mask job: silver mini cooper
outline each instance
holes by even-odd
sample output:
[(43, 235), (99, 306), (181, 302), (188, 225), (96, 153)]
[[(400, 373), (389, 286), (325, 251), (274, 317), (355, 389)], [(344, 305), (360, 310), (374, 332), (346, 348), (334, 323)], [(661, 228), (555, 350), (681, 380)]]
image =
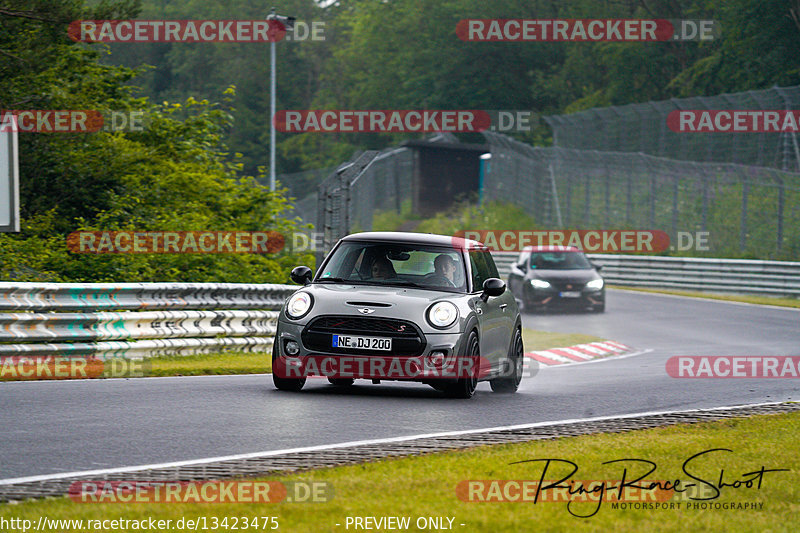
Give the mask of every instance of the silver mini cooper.
[(371, 232), (350, 235), (340, 240), (327, 256), (314, 277), (309, 267), (299, 266), (292, 270), (291, 280), (304, 286), (290, 296), (280, 312), (272, 357), (274, 385), (280, 390), (299, 391), (309, 377), (326, 377), (333, 385), (350, 386), (356, 379), (413, 381), (427, 384), (451, 397), (472, 398), (478, 381), (489, 381), (494, 392), (516, 392), (524, 370), (520, 314), (514, 297), (499, 278), (495, 264), (487, 248), (479, 242), (440, 235), (394, 232)]

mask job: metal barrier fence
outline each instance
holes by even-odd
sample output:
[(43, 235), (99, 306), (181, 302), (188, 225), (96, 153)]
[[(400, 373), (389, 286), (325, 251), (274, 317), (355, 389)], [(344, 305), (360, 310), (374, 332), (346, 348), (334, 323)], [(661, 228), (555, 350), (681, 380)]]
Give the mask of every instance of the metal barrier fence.
[(704, 97), (695, 97), (591, 109), (572, 114), (544, 117), (545, 122), (553, 128), (555, 145), (564, 148), (613, 152), (639, 152), (672, 159), (734, 163), (767, 167), (800, 172), (800, 149), (797, 132), (773, 133), (675, 133), (667, 127), (667, 118), (670, 112), (679, 110), (797, 110), (800, 106), (800, 85)]
[(608, 283), (632, 286), (753, 294), (761, 294), (777, 296), (800, 297), (800, 262), (745, 260), (643, 256), (627, 256), (597, 254), (588, 256), (594, 263), (603, 267), (602, 274)]
[(183, 355), (233, 350), (259, 352), (270, 351), (277, 322), (278, 309), (297, 286), (264, 284), (148, 283), (113, 284), (76, 284), (0, 283), (0, 356), (22, 355), (31, 356), (60, 355), (93, 356), (99, 359), (116, 357), (141, 358), (156, 355)]
[(692, 252), (712, 256), (745, 256), (778, 259), (800, 257), (800, 173), (785, 172), (770, 168), (723, 163), (704, 163), (661, 158), (639, 153), (604, 152), (550, 147), (533, 147), (499, 134), (484, 132), (493, 155), (484, 177), (484, 199), (513, 203), (524, 208), (533, 215), (540, 226), (582, 229), (608, 229), (623, 228), (667, 231), (674, 243), (678, 232), (708, 232), (709, 249)]
[[(271, 350), (279, 308), (297, 286), (283, 285), (143, 283), (121, 284), (66, 284), (0, 283), (0, 356), (90, 356), (100, 359), (121, 357), (136, 359), (159, 355), (183, 355), (229, 351), (267, 352)], [(778, 295), (800, 297), (800, 262), (791, 262), (590, 254), (590, 260), (603, 267), (602, 274), (608, 283), (632, 286)], [(507, 279), (510, 266), (519, 255), (511, 252), (493, 253), (502, 278)]]
[[(674, 289), (794, 297), (800, 297), (800, 262), (723, 259), (599, 254), (586, 254), (593, 263), (602, 267), (601, 273), (607, 283), (635, 287)], [(502, 280), (507, 280), (511, 265), (515, 262), (519, 254), (515, 252), (492, 252)]]

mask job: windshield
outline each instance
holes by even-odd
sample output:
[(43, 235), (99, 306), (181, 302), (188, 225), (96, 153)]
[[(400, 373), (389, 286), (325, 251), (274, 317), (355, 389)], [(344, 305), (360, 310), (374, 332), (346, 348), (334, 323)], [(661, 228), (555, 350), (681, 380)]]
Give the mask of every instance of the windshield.
[(540, 270), (564, 270), (587, 269), (593, 268), (583, 253), (577, 252), (532, 252), (530, 260), (530, 268)]
[(451, 248), (410, 244), (370, 243), (360, 242), (343, 242), (332, 254), (322, 271), (318, 272), (315, 282), (343, 282), (360, 284), (405, 286), (462, 292), (466, 290), (466, 272), (461, 253)]

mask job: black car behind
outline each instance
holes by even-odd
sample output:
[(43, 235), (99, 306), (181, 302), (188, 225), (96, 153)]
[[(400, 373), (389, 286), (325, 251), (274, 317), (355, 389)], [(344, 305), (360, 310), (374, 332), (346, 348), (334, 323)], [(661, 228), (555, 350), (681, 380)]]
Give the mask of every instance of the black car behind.
[(605, 282), (598, 272), (599, 268), (592, 264), (579, 248), (560, 246), (525, 247), (511, 268), (507, 285), (517, 299), (529, 311), (548, 308), (562, 308), (589, 309), (602, 313), (605, 309)]

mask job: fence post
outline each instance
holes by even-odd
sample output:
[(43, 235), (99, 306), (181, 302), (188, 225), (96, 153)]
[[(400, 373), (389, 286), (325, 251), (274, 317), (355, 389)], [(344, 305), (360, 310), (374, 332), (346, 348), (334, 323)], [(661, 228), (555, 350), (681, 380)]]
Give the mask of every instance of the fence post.
[(585, 180), (584, 217), (584, 222), (588, 227), (590, 224), (590, 202), (591, 198), (590, 191), (590, 186), (591, 180), (588, 174), (585, 176)]
[(784, 198), (785, 190), (784, 180), (780, 176), (776, 176), (776, 180), (778, 184), (778, 198), (777, 213), (776, 244), (777, 252), (780, 253), (782, 249), (783, 233)]
[(709, 181), (707, 173), (705, 168), (703, 166), (701, 175), (702, 191), (702, 221), (701, 230), (706, 232), (708, 224), (708, 215), (709, 193)]
[(747, 219), (749, 188), (749, 181), (746, 169), (742, 175), (742, 202), (741, 211), (740, 234), (740, 252), (744, 252), (746, 245)]
[(678, 224), (679, 198), (679, 179), (680, 179), (678, 175), (673, 175), (673, 195), (672, 218), (672, 231), (673, 235), (677, 236)]

